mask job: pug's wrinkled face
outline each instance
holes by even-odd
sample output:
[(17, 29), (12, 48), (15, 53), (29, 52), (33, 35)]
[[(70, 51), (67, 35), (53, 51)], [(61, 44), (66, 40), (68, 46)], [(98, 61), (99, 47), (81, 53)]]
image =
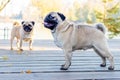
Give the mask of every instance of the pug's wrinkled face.
[(33, 27), (35, 23), (34, 21), (28, 21), (30, 22), (26, 21), (22, 21), (22, 23), (21, 23), (24, 31), (27, 32), (31, 32), (33, 29)]
[(44, 22), (44, 26), (49, 29), (53, 30), (59, 23), (65, 20), (65, 16), (61, 13), (57, 12), (51, 12), (45, 17)]

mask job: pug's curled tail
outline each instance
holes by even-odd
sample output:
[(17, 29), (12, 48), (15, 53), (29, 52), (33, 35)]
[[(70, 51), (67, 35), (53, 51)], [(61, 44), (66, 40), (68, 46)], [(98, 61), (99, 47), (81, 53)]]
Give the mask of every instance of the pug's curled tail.
[(104, 24), (100, 23), (96, 23), (98, 24), (95, 24), (95, 27), (101, 31), (105, 34), (107, 31), (107, 30)]

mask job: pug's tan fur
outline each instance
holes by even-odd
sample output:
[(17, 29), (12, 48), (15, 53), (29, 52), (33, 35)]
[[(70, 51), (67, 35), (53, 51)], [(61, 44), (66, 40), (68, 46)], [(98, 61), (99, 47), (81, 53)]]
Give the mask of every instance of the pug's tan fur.
[[(102, 24), (91, 25), (79, 23), (74, 23), (76, 22), (66, 20), (62, 20), (60, 16), (55, 12), (53, 12), (49, 13), (47, 17), (45, 19), (45, 26), (48, 28), (49, 28), (49, 26), (47, 27), (50, 23), (50, 21), (46, 21), (52, 19), (51, 21), (53, 21), (53, 20), (58, 23), (56, 27), (51, 30), (52, 34), (53, 35), (55, 44), (59, 47), (62, 48), (65, 54), (65, 65), (64, 63), (61, 67), (61, 70), (67, 70), (71, 64), (72, 52), (72, 51), (77, 50), (81, 50), (81, 49), (85, 50), (91, 48), (93, 48), (96, 53), (100, 56), (103, 62), (101, 62), (103, 63), (99, 66), (104, 67), (106, 66), (106, 57), (109, 60), (110, 64), (111, 65), (107, 68), (110, 70), (113, 70), (114, 68), (114, 64), (113, 57), (110, 52), (107, 44), (107, 40), (105, 36), (105, 26)], [(51, 23), (52, 25), (53, 23), (53, 22)], [(62, 14), (61, 16), (63, 16)]]
[[(23, 51), (22, 47), (23, 41), (28, 42), (29, 42), (29, 49), (32, 50), (32, 46), (33, 38), (34, 29), (30, 32), (25, 32), (23, 29), (22, 25), (18, 24), (20, 23), (15, 23), (14, 22), (13, 27), (11, 31), (11, 42), (10, 40), (11, 44), (11, 50), (13, 50), (13, 46), (12, 46), (14, 38), (18, 39), (17, 40), (17, 48), (22, 51)], [(27, 22), (26, 21), (26, 23), (27, 23)]]

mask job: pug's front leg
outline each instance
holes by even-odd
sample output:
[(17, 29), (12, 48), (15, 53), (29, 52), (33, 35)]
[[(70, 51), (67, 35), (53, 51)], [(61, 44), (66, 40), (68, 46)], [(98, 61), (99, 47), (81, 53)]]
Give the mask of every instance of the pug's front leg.
[(20, 43), (19, 45), (20, 41), (17, 37), (17, 43), (16, 43), (18, 50), (20, 46)]
[(34, 41), (30, 40), (29, 45), (29, 50), (32, 50), (32, 42)]
[(22, 46), (22, 39), (20, 39), (20, 46), (19, 50), (22, 51), (23, 51)]
[(71, 64), (72, 55), (72, 51), (64, 51), (65, 53), (65, 64), (62, 65), (60, 69), (63, 70), (67, 70)]

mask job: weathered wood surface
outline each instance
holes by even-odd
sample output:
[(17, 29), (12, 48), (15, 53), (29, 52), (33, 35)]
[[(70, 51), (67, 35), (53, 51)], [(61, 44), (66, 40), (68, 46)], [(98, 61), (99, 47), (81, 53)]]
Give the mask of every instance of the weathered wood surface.
[(33, 51), (29, 51), (28, 48), (28, 44), (26, 43), (24, 43), (24, 50), (22, 53), (17, 51), (17, 49), (13, 50), (14, 51), (9, 50), (10, 48), (10, 44), (9, 40), (0, 40), (0, 80), (81, 80), (79, 79), (86, 80), (120, 80), (120, 40), (118, 39), (110, 40), (108, 40), (110, 48), (115, 60), (115, 69), (114, 71), (110, 71), (106, 68), (109, 66), (109, 62), (107, 60), (107, 67), (103, 68), (100, 67), (101, 59), (93, 50), (81, 51), (75, 51), (73, 55), (71, 67), (66, 71), (62, 71), (59, 69), (61, 64), (65, 63), (64, 62), (64, 55), (61, 49), (57, 48), (54, 44), (52, 40), (35, 40), (33, 45), (34, 49)]

